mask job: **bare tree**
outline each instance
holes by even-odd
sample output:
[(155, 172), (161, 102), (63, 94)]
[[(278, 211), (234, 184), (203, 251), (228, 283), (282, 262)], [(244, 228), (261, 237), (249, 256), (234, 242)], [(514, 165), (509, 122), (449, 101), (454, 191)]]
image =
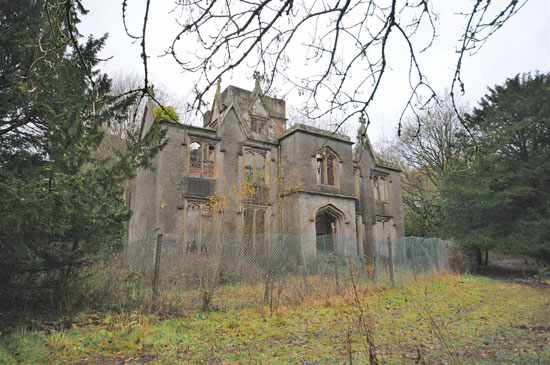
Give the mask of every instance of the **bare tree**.
[[(140, 126), (141, 119), (146, 102), (145, 98), (136, 98), (135, 102), (127, 110), (127, 115), (119, 121), (108, 126), (108, 133), (119, 137), (124, 140), (130, 135), (134, 135)], [(154, 86), (153, 91), (155, 98), (161, 105), (174, 107), (179, 117), (179, 122), (185, 124), (192, 124), (193, 120), (193, 116), (189, 109), (184, 97), (178, 97), (171, 93), (165, 85), (159, 83)], [(137, 73), (130, 73), (118, 72), (113, 77), (111, 95), (123, 95), (134, 90), (139, 89), (143, 81), (142, 76)]]
[(459, 104), (455, 106), (451, 97), (447, 92), (446, 96), (438, 96), (439, 101), (434, 107), (419, 114), (418, 118), (411, 118), (404, 124), (402, 136), (376, 145), (377, 155), (383, 163), (400, 167), (402, 171), (403, 202), (408, 212), (409, 223), (418, 226), (422, 226), (422, 233), (426, 234), (434, 231), (434, 220), (438, 213), (440, 205), (439, 191), (444, 175), (458, 167), (466, 147), (466, 140), (467, 130), (462, 125), (456, 110), (463, 114), (468, 110), (466, 106)]
[(297, 124), (303, 124), (317, 128), (326, 130), (333, 131), (338, 127), (338, 133), (346, 135), (350, 132), (349, 131), (346, 125), (339, 126), (340, 121), (345, 117), (345, 113), (342, 111), (334, 111), (333, 113), (327, 114), (322, 117), (318, 118), (312, 118), (305, 113), (301, 109), (291, 107), (287, 109), (286, 117), (287, 115), (287, 122), (286, 127), (289, 128)]
[[(410, 96), (402, 109), (401, 119), (408, 109), (415, 114), (436, 98), (418, 58), (419, 54), (432, 46), (439, 24), (430, 0), (405, 1), (401, 0), (353, 0), (333, 1), (323, 0), (312, 2), (301, 0), (261, 0), (255, 1), (177, 0), (172, 14), (180, 14), (181, 31), (175, 36), (164, 55), (172, 56), (185, 72), (199, 73), (200, 80), (196, 87), (196, 106), (204, 105), (203, 96), (223, 76), (243, 66), (255, 69), (265, 75), (264, 86), (267, 92), (277, 79), (289, 86), (307, 99), (305, 110), (313, 118), (321, 118), (335, 110), (346, 108), (350, 110), (335, 128), (335, 132), (347, 120), (357, 113), (365, 115), (369, 123), (369, 109), (389, 67), (391, 46), (404, 41), (408, 50)], [(468, 12), (458, 14), (464, 17), (464, 30), (457, 44), (457, 56), (450, 94), (453, 101), (457, 90), (463, 93), (464, 85), (461, 78), (462, 62), (466, 53), (474, 53), (524, 5), (526, 1), (512, 0), (500, 1), (474, 0)], [(144, 90), (148, 87), (146, 36), (148, 17), (151, 1), (147, 0), (141, 35), (133, 35), (126, 29), (131, 38), (141, 41), (143, 62), (145, 71)], [(126, 27), (126, 10), (128, 2), (123, 0), (123, 19)], [(425, 40), (426, 30), (431, 36)], [(189, 44), (196, 45), (190, 50)]]
[(466, 131), (459, 119), (459, 114), (464, 114), (468, 108), (462, 104), (456, 104), (447, 92), (446, 96), (438, 97), (441, 101), (432, 108), (423, 112), (417, 119), (410, 119), (405, 125), (397, 149), (400, 155), (408, 166), (418, 169), (438, 188), (441, 176), (455, 168), (457, 160), (461, 158), (465, 147), (465, 137)]

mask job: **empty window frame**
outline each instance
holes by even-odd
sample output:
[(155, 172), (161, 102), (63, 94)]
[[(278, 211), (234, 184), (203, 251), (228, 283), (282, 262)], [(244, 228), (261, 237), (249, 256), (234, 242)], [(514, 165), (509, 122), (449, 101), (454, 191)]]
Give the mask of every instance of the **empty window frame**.
[(186, 251), (191, 252), (199, 251), (204, 251), (206, 248), (208, 240), (207, 235), (212, 233), (213, 224), (210, 204), (208, 202), (194, 201), (188, 201), (185, 210), (185, 229)]
[(243, 233), (250, 236), (245, 236), (246, 244), (247, 242), (245, 252), (253, 253), (258, 258), (265, 253), (265, 239), (264, 234), (266, 230), (266, 216), (267, 212), (265, 208), (250, 206), (246, 206), (245, 205), (243, 215), (244, 222)]
[(245, 149), (244, 157), (244, 174), (245, 182), (249, 184), (265, 184), (266, 180), (266, 153), (261, 151), (253, 150), (249, 149)]
[(373, 177), (373, 183), (374, 193), (375, 199), (379, 201), (388, 202), (389, 200), (389, 193), (388, 184), (389, 180), (387, 176), (384, 176), (376, 175), (374, 176)]
[(267, 120), (255, 117), (251, 117), (251, 129), (253, 132), (263, 134), (267, 134), (267, 130), (268, 122)]
[(244, 216), (243, 214), (244, 222), (243, 233), (248, 234), (261, 234), (265, 233), (265, 208), (250, 206), (245, 206), (244, 209)]
[(215, 146), (208, 142), (196, 141), (192, 141), (189, 146), (189, 175), (199, 177), (210, 178), (214, 178), (215, 152)]
[(337, 185), (337, 162), (338, 160), (336, 155), (328, 149), (324, 149), (316, 152), (316, 164), (317, 180), (318, 184), (327, 185)]

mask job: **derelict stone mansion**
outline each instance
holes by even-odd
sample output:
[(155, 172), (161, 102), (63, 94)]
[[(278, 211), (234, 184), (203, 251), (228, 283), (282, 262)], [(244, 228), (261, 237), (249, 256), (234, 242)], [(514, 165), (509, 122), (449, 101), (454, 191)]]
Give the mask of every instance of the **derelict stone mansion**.
[[(130, 187), (129, 206), (133, 214), (128, 226), (128, 241), (132, 242), (156, 233), (174, 233), (190, 240), (197, 236), (212, 233), (239, 234), (281, 233), (302, 235), (305, 255), (312, 259), (321, 248), (318, 237), (333, 233), (357, 238), (333, 248), (346, 255), (371, 254), (375, 237), (403, 237), (404, 230), (399, 170), (378, 164), (368, 141), (354, 145), (347, 136), (300, 124), (286, 129), (285, 101), (264, 95), (257, 81), (252, 92), (230, 85), (221, 93), (219, 83), (211, 111), (205, 115), (203, 127), (163, 122), (170, 140), (165, 149), (158, 154), (153, 162), (154, 170), (139, 170)], [(153, 124), (153, 105), (149, 101), (142, 122), (142, 132)]]

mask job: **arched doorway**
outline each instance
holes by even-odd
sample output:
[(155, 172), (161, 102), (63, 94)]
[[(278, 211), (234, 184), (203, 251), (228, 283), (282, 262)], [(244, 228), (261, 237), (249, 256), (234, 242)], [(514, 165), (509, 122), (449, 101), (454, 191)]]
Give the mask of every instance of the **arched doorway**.
[(332, 205), (327, 205), (316, 212), (315, 218), (316, 240), (316, 250), (322, 252), (331, 253), (336, 250), (335, 245), (337, 241), (335, 236), (341, 233), (342, 213)]

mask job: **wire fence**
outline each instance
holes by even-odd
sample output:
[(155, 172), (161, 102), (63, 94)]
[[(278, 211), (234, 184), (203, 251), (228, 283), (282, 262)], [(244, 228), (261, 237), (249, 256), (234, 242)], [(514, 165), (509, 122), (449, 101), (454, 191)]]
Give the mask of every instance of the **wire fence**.
[(433, 272), (441, 273), (445, 271), (451, 271), (451, 259), (453, 243), (437, 238), (406, 237), (397, 239), (381, 238), (377, 238), (375, 246), (375, 281), (378, 285), (395, 286), (402, 287), (407, 281), (416, 280), (420, 277), (432, 274)]
[(252, 304), (277, 304), (315, 293), (321, 288), (325, 291), (341, 292), (353, 284), (368, 283), (385, 286), (400, 286), (423, 275), (449, 270), (449, 263), (451, 243), (438, 239), (410, 238), (394, 239), (377, 239), (375, 243), (375, 258), (370, 258), (360, 254), (355, 237), (336, 235), (317, 236), (314, 240), (307, 236), (283, 234), (237, 235), (185, 235), (166, 234), (151, 236), (129, 243), (126, 248), (126, 263), (141, 276), (140, 288), (151, 292), (154, 300), (157, 296), (170, 295), (179, 305), (207, 310), (215, 306), (221, 306), (225, 308), (246, 306)]

